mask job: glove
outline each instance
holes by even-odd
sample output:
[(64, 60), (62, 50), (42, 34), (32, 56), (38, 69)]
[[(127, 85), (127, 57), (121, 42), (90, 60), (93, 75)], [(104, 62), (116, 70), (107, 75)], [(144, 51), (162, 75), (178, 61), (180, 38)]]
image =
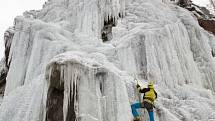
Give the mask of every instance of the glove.
[(136, 86), (137, 89), (141, 87), (140, 86), (138, 83)]

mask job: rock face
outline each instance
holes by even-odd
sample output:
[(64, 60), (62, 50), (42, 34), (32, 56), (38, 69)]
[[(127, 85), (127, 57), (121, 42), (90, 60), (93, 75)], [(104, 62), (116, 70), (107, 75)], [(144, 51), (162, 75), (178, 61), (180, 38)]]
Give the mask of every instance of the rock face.
[(7, 68), (9, 69), (10, 64), (9, 55), (10, 51), (13, 38), (14, 34), (14, 28), (12, 27), (7, 30), (6, 31), (4, 34), (5, 49), (5, 59), (6, 63), (5, 63)]
[[(213, 94), (215, 90), (215, 62), (211, 52), (215, 52), (215, 37), (200, 27), (198, 22), (191, 12), (183, 8), (170, 4), (166, 4), (159, 0), (65, 0), (49, 0), (40, 11), (35, 11), (25, 12), (23, 16), (16, 17), (15, 21), (13, 37), (7, 34), (6, 38), (10, 42), (9, 47), (7, 63), (9, 67), (7, 78), (4, 98), (0, 108), (0, 121), (130, 121), (134, 118), (131, 113), (130, 105), (137, 102), (141, 101), (135, 87), (136, 83), (134, 79), (137, 78), (144, 84), (151, 80), (155, 83), (155, 87), (158, 92), (159, 97), (156, 104), (155, 115), (156, 121), (190, 121), (195, 120), (208, 121), (214, 118), (215, 106), (215, 97)], [(147, 114), (143, 112), (143, 120), (148, 120)], [(104, 43), (104, 38), (109, 41)], [(102, 32), (105, 32), (105, 36), (102, 36)]]
[(3, 96), (5, 88), (7, 73), (8, 71), (5, 65), (6, 65), (5, 62), (6, 64), (4, 57), (0, 62), (0, 95)]
[(6, 79), (10, 65), (10, 61), (9, 56), (11, 45), (14, 34), (14, 28), (10, 27), (12, 28), (10, 28), (7, 30), (6, 31), (4, 34), (5, 51), (5, 58), (3, 58), (0, 62), (0, 95), (3, 95), (5, 90), (6, 80)]
[(204, 29), (213, 33), (214, 35), (215, 33), (215, 20), (208, 20), (200, 19), (198, 20), (200, 25), (200, 26), (204, 28)]
[(211, 14), (209, 10), (208, 11), (205, 7), (201, 7), (194, 4), (188, 4), (190, 5), (181, 6), (187, 9), (193, 13), (196, 17), (198, 19), (199, 25), (205, 29), (206, 30), (213, 33), (214, 35), (215, 33), (215, 16)]
[(104, 21), (104, 26), (101, 33), (102, 33), (101, 37), (103, 41), (103, 42), (110, 41), (113, 37), (112, 32), (112, 28), (116, 26), (116, 22), (112, 17), (110, 20)]
[(179, 0), (178, 3), (179, 6), (184, 7), (191, 6), (192, 3), (191, 0)]

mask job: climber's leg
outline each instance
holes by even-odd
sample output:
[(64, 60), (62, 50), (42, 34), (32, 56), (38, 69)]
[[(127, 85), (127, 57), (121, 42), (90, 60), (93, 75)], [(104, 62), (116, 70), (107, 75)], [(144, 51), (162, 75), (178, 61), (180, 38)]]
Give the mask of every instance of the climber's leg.
[(150, 120), (150, 121), (154, 121), (154, 115), (153, 111), (149, 112), (148, 112)]
[(144, 103), (144, 107), (147, 109), (150, 120), (150, 121), (154, 121), (154, 117), (153, 108), (153, 104), (150, 103), (146, 101)]
[(131, 105), (132, 113), (134, 117), (138, 117), (139, 115), (137, 111), (137, 109), (141, 108), (141, 103), (136, 103)]

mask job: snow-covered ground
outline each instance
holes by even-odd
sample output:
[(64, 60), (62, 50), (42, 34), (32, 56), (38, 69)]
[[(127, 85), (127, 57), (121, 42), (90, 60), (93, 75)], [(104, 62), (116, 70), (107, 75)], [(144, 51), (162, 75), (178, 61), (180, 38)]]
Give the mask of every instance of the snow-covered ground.
[(215, 9), (211, 4), (210, 0), (192, 0), (194, 4), (204, 7), (206, 7), (210, 12), (210, 13), (215, 15)]
[[(156, 85), (156, 89), (159, 95), (156, 104), (155, 115), (156, 121), (211, 121), (215, 120), (215, 98), (214, 94), (215, 88), (215, 63), (211, 53), (215, 48), (215, 37), (200, 27), (195, 17), (187, 10), (174, 5), (162, 3), (162, 0), (69, 0), (51, 0), (46, 3), (41, 11), (34, 11), (25, 14), (25, 17), (20, 16), (15, 19), (15, 33), (12, 43), (9, 57), (11, 61), (7, 79), (5, 94), (0, 110), (0, 121), (45, 121), (48, 89), (55, 84), (63, 85), (64, 90), (63, 111), (64, 121), (66, 121), (72, 96), (77, 97), (74, 99), (74, 109), (76, 118), (82, 121), (131, 121), (133, 118), (131, 112), (130, 105), (140, 100), (135, 88), (135, 77), (141, 80), (152, 80)], [(116, 24), (112, 31), (112, 39), (107, 42), (103, 42), (101, 38), (101, 31), (105, 21), (111, 20), (111, 17)], [(143, 111), (144, 120), (148, 120), (146, 115)]]
[(198, 5), (206, 7), (206, 6), (210, 4), (210, 1), (208, 0), (192, 0), (193, 3)]

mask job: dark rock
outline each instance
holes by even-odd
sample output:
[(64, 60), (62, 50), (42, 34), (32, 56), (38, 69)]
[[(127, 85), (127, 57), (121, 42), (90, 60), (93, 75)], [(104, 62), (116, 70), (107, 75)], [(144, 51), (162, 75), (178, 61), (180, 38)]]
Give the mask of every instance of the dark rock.
[[(101, 34), (102, 38), (103, 42), (104, 42), (108, 41), (112, 39), (112, 27), (115, 27), (116, 25), (116, 21), (112, 18), (108, 19), (110, 20), (104, 21), (104, 26), (102, 30), (102, 36)], [(120, 13), (119, 15), (121, 16)]]
[(7, 72), (3, 72), (1, 73), (0, 71), (0, 95), (4, 95), (4, 93), (6, 82)]
[(185, 8), (193, 13), (196, 17), (198, 21), (200, 26), (204, 28), (206, 30), (213, 33), (214, 35), (215, 33), (215, 19), (213, 19), (214, 17), (214, 15), (210, 14), (210, 12), (207, 8), (199, 6), (194, 4), (189, 0), (180, 0), (179, 3), (180, 6)]
[(60, 72), (56, 69), (57, 70), (53, 70), (51, 78), (51, 81), (50, 86), (48, 91), (47, 102), (46, 111), (47, 109), (46, 117), (46, 121), (63, 121), (63, 105), (64, 91), (62, 85), (61, 86), (59, 81), (60, 79)]
[(5, 66), (5, 59), (3, 58), (0, 62), (0, 95), (2, 95), (3, 97), (5, 88), (7, 74), (8, 72), (7, 68)]
[(63, 101), (64, 95), (63, 90), (60, 90), (56, 88), (50, 88), (48, 92), (47, 108), (46, 121), (63, 121)]
[(9, 69), (10, 64), (9, 59), (9, 55), (12, 42), (12, 41), (14, 34), (14, 29), (15, 31), (14, 27), (12, 27), (7, 30), (6, 31), (4, 34), (5, 49), (5, 59), (6, 63), (5, 63), (7, 68)]
[(9, 59), (10, 48), (12, 43), (12, 41), (14, 34), (14, 28), (12, 28), (14, 27), (10, 28), (7, 30), (6, 31), (4, 34), (5, 50), (5, 57), (1, 60), (0, 65), (0, 95), (4, 95), (5, 88), (6, 84), (6, 79), (8, 72), (10, 64)]
[(199, 25), (204, 28), (204, 29), (213, 33), (214, 35), (215, 33), (215, 20), (210, 20), (198, 19)]
[(178, 5), (182, 7), (187, 7), (191, 6), (191, 2), (192, 4), (191, 0), (179, 0)]
[(215, 53), (212, 49), (211, 53), (213, 57), (215, 57)]

